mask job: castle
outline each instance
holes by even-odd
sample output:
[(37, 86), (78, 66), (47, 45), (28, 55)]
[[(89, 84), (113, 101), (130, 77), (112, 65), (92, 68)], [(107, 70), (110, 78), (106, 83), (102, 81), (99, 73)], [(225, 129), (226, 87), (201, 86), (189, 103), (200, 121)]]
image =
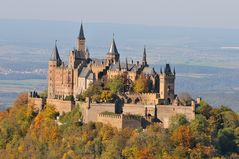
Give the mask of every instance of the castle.
[[(176, 73), (174, 68), (173, 72), (169, 64), (165, 65), (164, 69), (161, 68), (159, 74), (153, 69), (155, 68), (150, 67), (147, 61), (147, 52), (145, 46), (142, 53), (142, 61), (130, 62), (129, 63), (126, 57), (125, 62), (121, 62), (120, 57), (114, 37), (108, 51), (105, 56), (106, 57), (101, 59), (91, 58), (89, 50), (86, 46), (86, 40), (83, 29), (83, 25), (81, 23), (80, 31), (76, 41), (76, 49), (71, 50), (68, 57), (68, 65), (61, 60), (56, 43), (55, 45), (48, 63), (48, 96), (46, 100), (40, 99), (32, 93), (29, 95), (31, 100), (39, 110), (43, 110), (45, 102), (55, 105), (57, 111), (61, 113), (71, 111), (77, 104), (79, 102), (74, 100), (70, 101), (65, 100), (69, 97), (76, 99), (77, 95), (84, 93), (90, 85), (90, 83), (94, 83), (99, 80), (103, 80), (111, 79), (117, 76), (124, 76), (126, 79), (125, 93), (127, 93), (127, 98), (131, 98), (131, 104), (124, 101), (119, 104), (119, 102), (111, 103), (92, 103), (89, 97), (81, 106), (81, 107), (84, 118), (84, 122), (97, 121), (108, 123), (114, 125), (112, 122), (116, 119), (116, 127), (127, 127), (127, 122), (129, 127), (134, 127), (134, 122), (137, 128), (138, 127), (139, 119), (131, 116), (126, 118), (126, 113), (141, 116), (140, 120), (142, 124), (142, 118), (145, 122), (150, 117), (151, 122), (157, 119), (167, 127), (170, 117), (178, 113), (185, 114), (190, 119), (194, 119), (195, 102), (192, 100), (192, 106), (180, 106), (180, 102), (175, 94), (175, 79)], [(137, 79), (142, 77), (146, 78), (149, 82), (147, 93), (134, 94), (129, 93)], [(114, 112), (116, 115), (108, 114), (104, 114), (104, 112)]]

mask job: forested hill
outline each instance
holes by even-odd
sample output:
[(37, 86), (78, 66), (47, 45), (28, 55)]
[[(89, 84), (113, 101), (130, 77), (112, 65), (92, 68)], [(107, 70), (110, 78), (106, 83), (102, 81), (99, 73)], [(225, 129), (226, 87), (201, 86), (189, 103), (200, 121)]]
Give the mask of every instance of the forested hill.
[(72, 112), (62, 115), (59, 120), (64, 125), (60, 125), (54, 120), (57, 114), (54, 110), (54, 106), (47, 105), (45, 110), (37, 114), (34, 113), (30, 103), (28, 105), (27, 94), (21, 94), (16, 100), (12, 107), (8, 108), (6, 112), (0, 112), (0, 159), (9, 158), (28, 158), (35, 159), (42, 158), (70, 159), (122, 159), (156, 159), (160, 158), (164, 159), (175, 158), (190, 158), (194, 159), (203, 158), (239, 158), (239, 114), (226, 107), (214, 108), (210, 106), (203, 100), (200, 105), (196, 110), (197, 115), (195, 120), (188, 122), (183, 115), (178, 115), (171, 119), (171, 124), (169, 129), (163, 129), (157, 124), (149, 126), (146, 130), (134, 130), (128, 129), (118, 130), (109, 126), (98, 123), (94, 123), (84, 124), (80, 122), (82, 116), (79, 108), (75, 108)]

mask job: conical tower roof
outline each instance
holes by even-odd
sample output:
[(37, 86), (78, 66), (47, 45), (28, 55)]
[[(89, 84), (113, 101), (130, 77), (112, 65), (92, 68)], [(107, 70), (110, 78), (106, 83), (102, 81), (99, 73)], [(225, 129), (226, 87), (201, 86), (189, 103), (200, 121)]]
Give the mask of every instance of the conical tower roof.
[(119, 54), (116, 46), (114, 38), (113, 39), (108, 53), (115, 54)]
[(85, 39), (83, 28), (83, 24), (81, 23), (80, 31), (79, 34), (78, 39), (82, 40), (86, 40)]
[(57, 64), (61, 63), (61, 61), (58, 50), (56, 43), (58, 41), (55, 41), (55, 45), (52, 52), (50, 60), (52, 61), (56, 61), (59, 63)]

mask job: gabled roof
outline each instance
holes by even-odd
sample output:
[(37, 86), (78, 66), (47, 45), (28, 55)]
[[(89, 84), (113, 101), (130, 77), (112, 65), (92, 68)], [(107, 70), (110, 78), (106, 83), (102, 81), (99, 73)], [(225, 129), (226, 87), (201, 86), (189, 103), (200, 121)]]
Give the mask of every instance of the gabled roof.
[(83, 30), (83, 26), (81, 22), (80, 32), (79, 33), (78, 39), (83, 40), (85, 40), (84, 31)]

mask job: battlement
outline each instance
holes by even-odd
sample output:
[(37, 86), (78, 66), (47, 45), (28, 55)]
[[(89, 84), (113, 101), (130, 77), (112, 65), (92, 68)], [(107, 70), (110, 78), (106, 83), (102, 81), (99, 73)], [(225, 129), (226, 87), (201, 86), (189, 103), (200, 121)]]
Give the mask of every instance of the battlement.
[(112, 112), (103, 112), (97, 115), (100, 117), (105, 118), (115, 118), (125, 120), (141, 120), (142, 116), (130, 114), (116, 114)]
[(119, 129), (126, 128), (140, 128), (141, 126), (141, 120), (142, 118), (143, 117), (130, 114), (116, 114), (112, 112), (103, 112), (99, 114), (98, 113), (97, 121), (106, 124), (110, 124), (110, 125)]

